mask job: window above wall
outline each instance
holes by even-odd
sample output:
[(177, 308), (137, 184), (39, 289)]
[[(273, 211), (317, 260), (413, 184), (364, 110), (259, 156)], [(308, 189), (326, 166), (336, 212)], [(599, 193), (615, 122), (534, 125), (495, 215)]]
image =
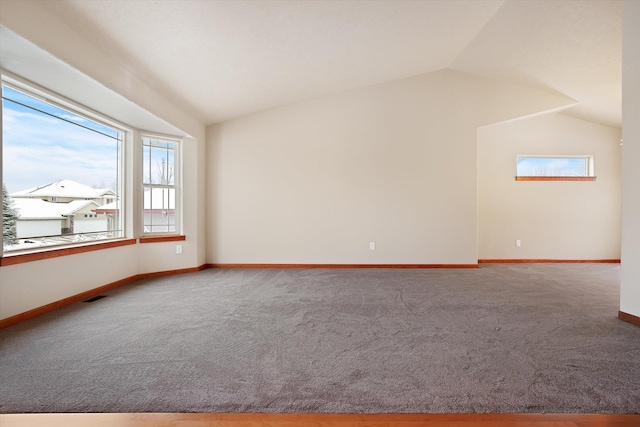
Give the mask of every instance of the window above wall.
[(3, 121), (2, 158), (3, 212), (11, 212), (8, 226), (3, 227), (2, 250), (5, 254), (105, 241), (124, 237), (122, 214), (97, 214), (96, 210), (108, 200), (114, 200), (120, 204), (122, 199), (122, 154), (125, 130), (87, 114), (80, 108), (62, 107), (57, 98), (34, 88), (37, 93), (30, 91), (26, 84), (2, 82), (2, 117)]
[[(45, 237), (45, 245), (41, 245), (42, 241), (32, 244), (30, 248), (3, 250), (5, 245), (0, 241), (0, 267), (22, 263), (134, 244), (143, 234), (141, 217), (142, 204), (138, 201), (124, 205), (120, 204), (133, 199), (133, 194), (124, 194), (130, 189), (135, 195), (141, 183), (137, 170), (143, 166), (132, 163), (140, 149), (142, 131), (175, 139), (180, 142), (187, 134), (172, 123), (158, 117), (150, 110), (135, 103), (134, 99), (124, 96), (98, 81), (63, 62), (53, 55), (8, 29), (0, 24), (0, 36), (3, 48), (2, 84), (34, 99), (61, 109), (70, 121), (79, 124), (91, 121), (119, 132), (121, 140), (118, 190), (113, 194), (107, 193), (99, 200), (92, 194), (82, 200), (95, 203), (102, 209), (98, 209), (91, 203), (74, 211), (74, 231), (81, 225), (86, 232), (77, 242), (54, 244)], [(87, 233), (95, 231), (96, 227), (104, 222), (100, 219), (107, 215), (120, 216), (121, 237), (96, 240), (85, 240)], [(43, 176), (49, 169), (58, 168), (65, 161), (75, 160), (79, 163), (93, 163), (89, 156), (79, 158), (69, 151), (69, 156), (59, 161), (51, 160), (46, 169), (23, 169), (35, 177)], [(71, 180), (81, 183), (91, 180), (89, 186), (110, 187), (113, 181), (105, 179), (96, 181), (97, 174), (93, 171)], [(40, 231), (58, 230), (58, 225), (62, 220), (70, 230), (70, 217), (61, 218), (56, 210), (53, 221), (55, 228), (43, 218), (39, 218)], [(32, 203), (49, 202), (48, 206), (61, 208), (68, 200), (59, 195), (52, 195), (39, 201), (34, 199)], [(0, 138), (0, 162), (21, 168), (28, 157), (22, 156), (19, 162), (10, 161)], [(175, 240), (186, 240), (185, 236), (175, 235), (145, 236), (145, 243)], [(7, 193), (14, 193), (26, 188), (18, 188), (8, 182)], [(35, 183), (31, 188), (53, 183), (51, 179)], [(47, 132), (42, 128), (33, 128), (33, 132), (39, 132), (41, 137), (46, 137)], [(2, 188), (2, 176), (10, 173), (0, 167), (0, 188)], [(35, 150), (31, 154), (38, 155), (40, 150)], [(31, 228), (36, 228), (31, 224), (26, 225)], [(181, 191), (177, 188), (178, 197)]]
[(593, 181), (596, 179), (595, 174), (594, 159), (592, 155), (541, 156), (539, 155), (518, 155), (516, 163), (516, 180), (521, 181)]
[[(182, 141), (181, 137), (143, 135), (138, 131), (41, 87), (12, 76), (2, 76), (1, 114), (3, 123), (0, 147), (2, 200), (3, 230), (0, 246), (0, 266), (4, 266), (132, 244), (140, 237), (141, 244), (186, 239), (181, 233), (180, 193), (180, 157)], [(127, 184), (125, 169), (125, 151), (128, 157), (134, 148), (142, 151), (143, 164), (134, 168), (141, 171), (141, 180), (134, 178)], [(141, 183), (143, 198), (135, 211), (125, 205), (125, 190)], [(142, 218), (140, 230), (131, 218), (132, 213)]]

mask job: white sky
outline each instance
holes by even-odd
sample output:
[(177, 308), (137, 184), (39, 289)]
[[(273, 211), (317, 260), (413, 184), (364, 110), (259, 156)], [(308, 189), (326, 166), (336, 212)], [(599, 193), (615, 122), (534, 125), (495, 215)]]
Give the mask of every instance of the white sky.
[[(5, 100), (3, 104), (3, 182), (11, 193), (46, 184), (63, 179), (70, 179), (89, 186), (111, 187), (117, 177), (117, 140)], [(93, 122), (48, 105), (6, 88), (4, 88), (3, 96), (18, 100), (64, 118), (102, 131), (107, 129)]]

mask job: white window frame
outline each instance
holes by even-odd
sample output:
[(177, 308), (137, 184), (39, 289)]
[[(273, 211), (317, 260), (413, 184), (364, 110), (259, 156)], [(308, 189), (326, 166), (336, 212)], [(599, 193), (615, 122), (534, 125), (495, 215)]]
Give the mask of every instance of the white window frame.
[[(183, 139), (175, 136), (168, 135), (164, 135), (156, 133), (140, 132), (140, 182), (141, 193), (140, 206), (141, 206), (139, 219), (140, 217), (141, 230), (140, 234), (142, 237), (163, 236), (179, 236), (183, 235), (182, 224), (182, 155)], [(144, 139), (152, 139), (164, 142), (169, 142), (174, 143), (173, 156), (174, 154), (173, 177), (173, 185), (164, 184), (155, 184), (145, 183), (144, 170)], [(174, 203), (174, 213), (175, 231), (145, 231), (146, 226), (145, 221), (144, 192), (146, 187), (153, 188), (160, 188), (173, 189), (175, 198)]]
[[(595, 172), (594, 155), (516, 155), (516, 178), (527, 177), (554, 178), (595, 178)], [(549, 175), (522, 175), (518, 173), (518, 163), (520, 159), (527, 159), (525, 158), (546, 159), (581, 159), (585, 161), (585, 169), (587, 173), (586, 175), (557, 175), (553, 174)]]
[[(0, 85), (5, 86), (78, 116), (118, 131), (121, 136), (118, 156), (117, 185), (117, 192), (120, 202), (120, 236), (92, 241), (90, 243), (104, 243), (127, 239), (130, 234), (128, 227), (125, 190), (127, 187), (126, 182), (127, 176), (125, 167), (127, 159), (126, 155), (128, 143), (133, 130), (122, 123), (45, 88), (12, 74), (3, 72), (0, 77)], [(26, 253), (43, 252), (86, 245), (87, 242), (68, 243), (48, 245), (29, 249), (5, 251), (2, 242), (2, 236), (0, 236), (0, 257), (11, 255), (17, 255)], [(0, 119), (0, 186), (3, 182), (3, 172), (2, 167), (3, 159), (3, 131)], [(0, 118), (5, 115), (0, 102)]]

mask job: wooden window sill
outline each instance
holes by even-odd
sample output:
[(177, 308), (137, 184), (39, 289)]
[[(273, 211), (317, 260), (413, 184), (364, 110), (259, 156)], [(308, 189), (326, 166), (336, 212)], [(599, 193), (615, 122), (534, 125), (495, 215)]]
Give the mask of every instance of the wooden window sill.
[(119, 239), (104, 242), (94, 243), (94, 242), (85, 244), (62, 247), (55, 247), (39, 249), (36, 251), (16, 253), (5, 253), (0, 260), (0, 266), (6, 266), (41, 260), (76, 254), (95, 251), (112, 248), (136, 244), (136, 239)]
[(565, 176), (515, 176), (516, 181), (596, 181), (596, 176), (587, 177)]
[(186, 240), (186, 236), (182, 235), (161, 235), (157, 236), (144, 236), (139, 238), (139, 243), (143, 244), (144, 243), (170, 242), (173, 241), (182, 241)]

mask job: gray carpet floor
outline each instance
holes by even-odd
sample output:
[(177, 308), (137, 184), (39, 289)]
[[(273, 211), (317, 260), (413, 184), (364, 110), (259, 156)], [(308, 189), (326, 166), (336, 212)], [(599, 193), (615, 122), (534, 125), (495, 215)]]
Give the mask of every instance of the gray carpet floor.
[(0, 412), (231, 412), (480, 413), (491, 412), (540, 413), (640, 413), (640, 328), (617, 319), (620, 266), (608, 264), (516, 264), (512, 265), (486, 265), (479, 269), (388, 270), (384, 269), (206, 270), (197, 273), (143, 280), (107, 293), (107, 297), (91, 303), (79, 303), (0, 331)]

